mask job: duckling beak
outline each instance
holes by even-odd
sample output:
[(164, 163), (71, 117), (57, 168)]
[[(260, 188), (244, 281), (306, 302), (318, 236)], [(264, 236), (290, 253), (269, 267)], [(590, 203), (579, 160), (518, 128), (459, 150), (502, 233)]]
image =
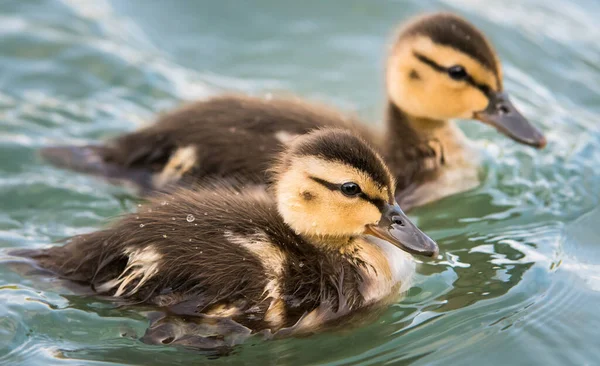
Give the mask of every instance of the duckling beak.
[(480, 112), (475, 112), (474, 118), (492, 126), (502, 133), (516, 141), (539, 149), (543, 148), (547, 142), (543, 134), (524, 117), (520, 113), (510, 101), (507, 95), (501, 92), (492, 92), (489, 96), (489, 103), (486, 109)]
[(389, 242), (408, 253), (430, 257), (436, 257), (439, 251), (438, 245), (415, 225), (413, 224), (401, 209), (397, 203), (393, 205), (389, 204), (385, 204), (380, 221), (377, 225), (368, 225), (366, 233), (374, 236)]

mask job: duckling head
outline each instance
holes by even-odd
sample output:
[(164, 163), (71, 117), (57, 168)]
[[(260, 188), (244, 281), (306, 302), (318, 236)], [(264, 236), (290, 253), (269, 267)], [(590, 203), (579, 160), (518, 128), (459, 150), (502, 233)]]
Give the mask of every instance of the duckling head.
[(423, 120), (440, 121), (457, 118), (478, 120), (494, 127), (502, 133), (519, 142), (538, 148), (545, 147), (546, 141), (542, 133), (525, 119), (510, 101), (503, 89), (503, 77), (501, 64), (493, 48), (482, 33), (469, 23), (457, 15), (445, 13), (436, 13), (420, 17), (402, 28), (393, 45), (388, 59), (386, 75), (387, 92), (391, 102), (407, 114)]
[(431, 256), (436, 255), (438, 251), (437, 244), (414, 225), (399, 207), (394, 198), (395, 183), (392, 175), (379, 155), (362, 140), (348, 131), (336, 129), (322, 129), (296, 138), (290, 145), (274, 169), (274, 193), (276, 197), (278, 210), (286, 223), (297, 233), (312, 242), (327, 246), (338, 247), (350, 242), (353, 237), (364, 235), (372, 235), (385, 240), (410, 253)]

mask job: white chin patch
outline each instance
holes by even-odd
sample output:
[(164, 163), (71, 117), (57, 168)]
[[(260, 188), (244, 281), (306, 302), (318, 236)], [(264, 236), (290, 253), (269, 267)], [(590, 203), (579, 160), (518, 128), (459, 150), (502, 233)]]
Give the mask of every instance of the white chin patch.
[(399, 293), (402, 293), (407, 291), (412, 285), (414, 276), (416, 269), (416, 263), (411, 255), (388, 242), (377, 238), (373, 238), (372, 243), (378, 246), (385, 254), (388, 261), (392, 277), (392, 281), (396, 284), (400, 283)]

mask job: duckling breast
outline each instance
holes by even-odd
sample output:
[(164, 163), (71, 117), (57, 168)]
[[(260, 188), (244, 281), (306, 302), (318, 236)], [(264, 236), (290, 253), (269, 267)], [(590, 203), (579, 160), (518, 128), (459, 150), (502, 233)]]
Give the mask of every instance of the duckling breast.
[(391, 301), (397, 300), (397, 295), (406, 291), (410, 288), (415, 271), (416, 265), (411, 255), (399, 249), (388, 242), (372, 237), (367, 237), (360, 240), (359, 249), (354, 256), (365, 264), (360, 266), (363, 280), (360, 286), (360, 291), (364, 299), (366, 304), (372, 304), (388, 299)]
[(468, 191), (477, 188), (481, 183), (481, 164), (480, 151), (476, 145), (469, 141), (461, 130), (454, 123), (449, 122), (446, 127), (434, 137), (443, 142), (443, 147), (445, 163), (437, 168), (411, 188), (400, 192), (397, 198), (400, 204), (405, 210), (430, 203), (452, 195)]

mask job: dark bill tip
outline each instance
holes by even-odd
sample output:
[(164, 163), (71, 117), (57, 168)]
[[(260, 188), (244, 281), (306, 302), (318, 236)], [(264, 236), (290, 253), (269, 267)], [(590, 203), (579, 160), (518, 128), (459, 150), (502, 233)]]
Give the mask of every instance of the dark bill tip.
[(437, 243), (430, 238), (408, 219), (406, 215), (396, 203), (394, 206), (387, 204), (380, 221), (377, 225), (371, 225), (367, 226), (367, 234), (374, 236), (387, 241), (405, 251), (412, 254), (430, 257), (437, 257), (439, 250)]
[(474, 118), (494, 127), (500, 132), (520, 143), (525, 144), (540, 149), (546, 146), (547, 141), (543, 134), (524, 117), (509, 100), (508, 96), (504, 93), (497, 92), (490, 95), (488, 107), (483, 111), (474, 113)]

